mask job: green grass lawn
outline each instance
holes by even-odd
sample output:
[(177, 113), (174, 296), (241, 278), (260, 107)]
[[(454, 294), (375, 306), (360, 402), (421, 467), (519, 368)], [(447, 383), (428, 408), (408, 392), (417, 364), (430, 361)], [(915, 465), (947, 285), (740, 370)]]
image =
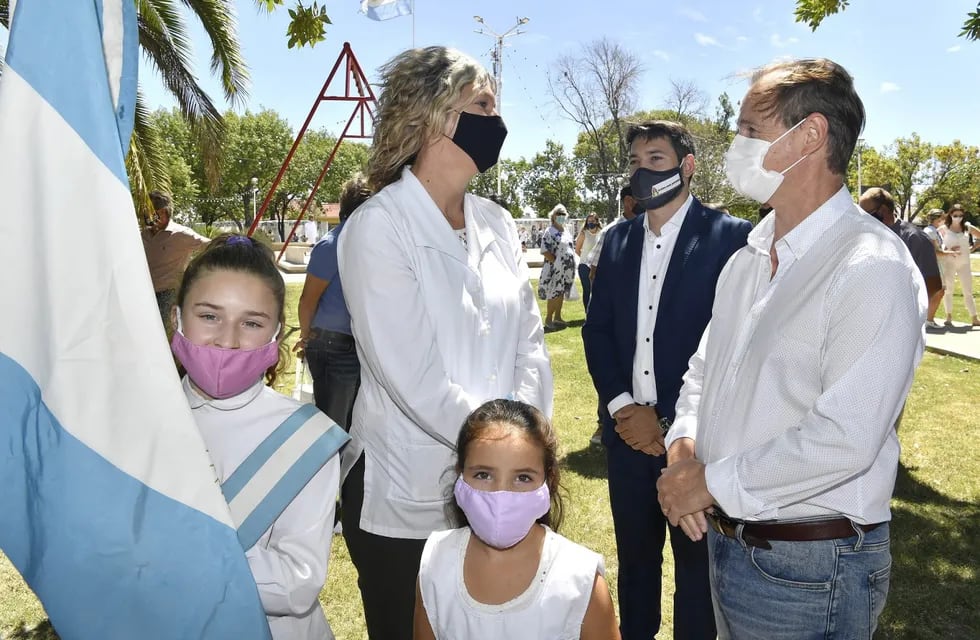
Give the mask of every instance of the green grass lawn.
[[(976, 546), (980, 538), (980, 470), (975, 452), (980, 430), (980, 363), (927, 352), (917, 373), (899, 432), (903, 450), (893, 505), (892, 542), (893, 572), (888, 602), (876, 638), (930, 640), (977, 637), (980, 624), (977, 590)], [(605, 481), (605, 460), (600, 449), (588, 445), (595, 426), (596, 397), (584, 363), (580, 333), (583, 312), (581, 302), (566, 302), (564, 316), (572, 324), (568, 329), (546, 334), (556, 380), (555, 423), (560, 436), (567, 517), (561, 533), (605, 555), (608, 581), (614, 589), (617, 571), (614, 536)], [(336, 636), (341, 640), (366, 638), (355, 574), (341, 536), (334, 537), (328, 582), (320, 596)], [(38, 633), (14, 631), (33, 628), (45, 619), (44, 611), (7, 560), (0, 555), (0, 637), (48, 638), (43, 628)], [(672, 636), (672, 561), (669, 544), (665, 552), (663, 607), (664, 622), (660, 637)], [(288, 286), (289, 325), (296, 326), (295, 311), (301, 285)], [(965, 321), (961, 294), (954, 302), (954, 319)], [(292, 386), (292, 376), (287, 373), (281, 382), (284, 393)]]

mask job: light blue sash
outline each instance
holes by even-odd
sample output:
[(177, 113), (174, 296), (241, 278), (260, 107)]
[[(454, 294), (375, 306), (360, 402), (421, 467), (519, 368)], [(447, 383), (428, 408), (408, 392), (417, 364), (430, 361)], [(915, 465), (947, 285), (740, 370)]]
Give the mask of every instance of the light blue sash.
[(311, 404), (304, 404), (292, 414), (267, 437), (220, 486), (229, 505), (241, 544), (247, 552), (269, 528), (290, 503), (329, 459), (339, 451), (350, 438), (344, 430)]

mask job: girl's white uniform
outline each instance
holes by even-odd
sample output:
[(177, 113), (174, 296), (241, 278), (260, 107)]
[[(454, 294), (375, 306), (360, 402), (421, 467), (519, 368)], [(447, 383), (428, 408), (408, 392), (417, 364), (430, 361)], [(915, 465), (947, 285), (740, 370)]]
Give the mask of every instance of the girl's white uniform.
[(601, 555), (571, 541), (547, 528), (537, 573), (526, 591), (508, 602), (498, 605), (483, 604), (473, 599), (466, 589), (463, 576), (463, 561), (471, 533), (468, 526), (457, 529), (433, 532), (427, 540), (420, 565), (419, 580), (422, 600), (435, 637), (440, 640), (501, 640), (571, 640), (580, 638), (583, 620), (591, 598), (596, 574), (604, 575), (604, 564)]
[[(339, 487), (339, 455), (334, 455), (293, 500), (260, 539), (246, 554), (274, 640), (334, 639), (317, 597), (325, 584), (334, 522), (335, 502)], [(183, 386), (197, 424), (207, 446), (219, 480), (222, 484), (260, 443), (302, 404), (273, 390), (260, 381), (241, 394), (225, 399), (206, 399), (193, 389), (185, 375)]]

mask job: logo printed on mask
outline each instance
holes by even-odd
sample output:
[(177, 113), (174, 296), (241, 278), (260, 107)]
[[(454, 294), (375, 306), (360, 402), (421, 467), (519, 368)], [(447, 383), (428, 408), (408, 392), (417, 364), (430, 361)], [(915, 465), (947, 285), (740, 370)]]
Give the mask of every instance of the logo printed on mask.
[(683, 187), (681, 172), (681, 164), (676, 168), (664, 171), (654, 171), (643, 167), (637, 168), (630, 177), (630, 188), (635, 198), (642, 207), (644, 211), (648, 209), (656, 209), (671, 201), (679, 193)]
[(485, 116), (459, 111), (459, 117), (454, 135), (450, 139), (471, 158), (480, 173), (484, 173), (498, 162), (501, 149), (508, 132), (503, 119), (499, 116)]
[(526, 537), (537, 520), (549, 512), (550, 506), (550, 493), (546, 482), (533, 491), (521, 492), (501, 491), (489, 492), (476, 489), (467, 484), (461, 474), (454, 485), (454, 493), (457, 503), (464, 513), (474, 534), (491, 547), (499, 549), (506, 549), (515, 545)]
[(177, 314), (177, 326), (171, 342), (172, 351), (184, 367), (189, 377), (198, 388), (212, 398), (221, 399), (229, 398), (245, 391), (259, 380), (267, 369), (279, 361), (279, 346), (275, 337), (280, 332), (278, 327), (272, 340), (267, 344), (255, 349), (229, 349), (205, 345), (194, 344), (182, 332), (181, 314), (178, 307)]
[(761, 203), (767, 203), (782, 183), (786, 173), (809, 156), (805, 155), (781, 172), (764, 169), (763, 163), (770, 148), (805, 122), (805, 118), (771, 142), (759, 139), (749, 138), (737, 133), (725, 157), (726, 175), (734, 190), (744, 196)]

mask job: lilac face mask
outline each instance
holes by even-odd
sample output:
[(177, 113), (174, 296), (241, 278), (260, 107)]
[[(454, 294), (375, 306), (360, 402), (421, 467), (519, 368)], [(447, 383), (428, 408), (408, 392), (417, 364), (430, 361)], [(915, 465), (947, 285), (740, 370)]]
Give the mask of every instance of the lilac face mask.
[(189, 377), (199, 389), (212, 398), (221, 399), (232, 397), (246, 390), (258, 381), (269, 367), (273, 366), (279, 360), (279, 346), (275, 336), (267, 345), (254, 349), (229, 349), (192, 343), (182, 332), (181, 317), (178, 309), (177, 316), (177, 327), (171, 342), (172, 351), (184, 367)]
[(472, 487), (460, 476), (455, 483), (454, 492), (457, 503), (465, 514), (474, 534), (487, 544), (498, 549), (506, 549), (515, 545), (526, 537), (534, 523), (550, 510), (550, 493), (546, 483), (534, 491), (522, 492), (501, 491), (491, 492), (482, 491)]

